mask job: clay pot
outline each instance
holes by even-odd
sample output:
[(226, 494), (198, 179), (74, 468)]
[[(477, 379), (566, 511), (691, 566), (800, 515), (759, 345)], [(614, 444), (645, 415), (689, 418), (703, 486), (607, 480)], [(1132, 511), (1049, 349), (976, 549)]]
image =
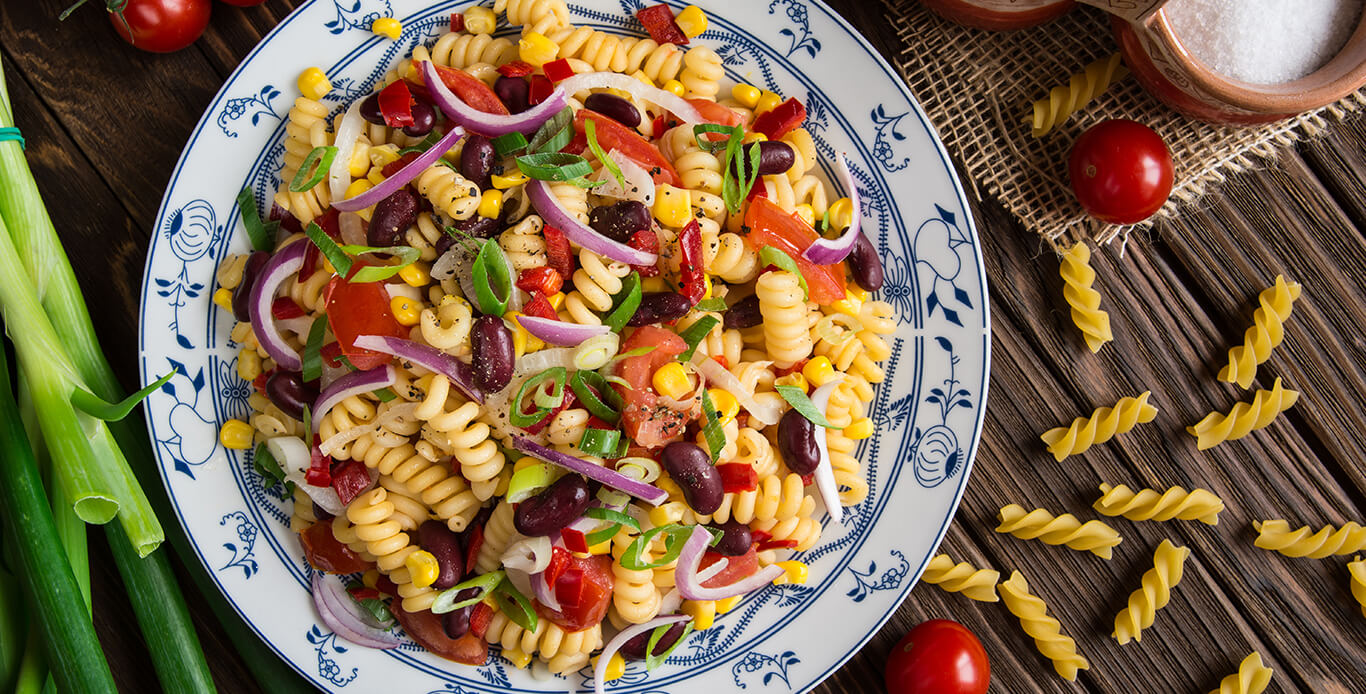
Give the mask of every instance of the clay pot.
[(1013, 30), (1035, 26), (1052, 20), (1073, 9), (1076, 3), (1072, 0), (921, 0), (924, 5), (950, 21), (970, 27), (992, 30)]

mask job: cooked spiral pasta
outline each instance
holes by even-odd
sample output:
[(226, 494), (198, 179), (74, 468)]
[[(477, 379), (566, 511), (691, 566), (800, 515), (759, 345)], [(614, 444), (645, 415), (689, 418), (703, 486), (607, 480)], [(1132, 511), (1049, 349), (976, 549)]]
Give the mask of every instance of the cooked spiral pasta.
[(419, 329), (421, 337), (428, 345), (452, 354), (463, 354), (468, 352), (470, 332), (473, 324), (472, 306), (465, 299), (446, 294), (433, 306), (424, 308), (419, 315)]
[[(624, 525), (613, 539), (611, 551), (613, 558), (612, 571), (615, 578), (612, 600), (612, 611), (625, 624), (640, 624), (652, 619), (658, 614), (662, 596), (653, 581), (654, 572), (651, 568), (637, 571), (626, 568), (621, 563), (621, 557), (636, 537)], [(645, 549), (641, 554), (643, 560), (650, 561), (649, 550)]]
[(540, 234), (545, 224), (539, 215), (528, 215), (515, 225), (500, 234), (499, 243), (515, 270), (519, 272), (529, 268), (545, 266), (547, 262), (545, 238)]
[(1154, 421), (1158, 410), (1147, 402), (1151, 392), (1147, 391), (1136, 397), (1124, 397), (1112, 407), (1100, 407), (1089, 417), (1077, 417), (1070, 426), (1054, 428), (1040, 436), (1058, 462), (1069, 456), (1082, 453), (1095, 444), (1104, 443), (1115, 436), (1130, 431), (1138, 424)]
[(1278, 519), (1254, 522), (1253, 526), (1259, 533), (1254, 544), (1259, 548), (1275, 551), (1290, 557), (1319, 559), (1337, 555), (1346, 555), (1366, 549), (1366, 527), (1351, 520), (1338, 528), (1328, 524), (1315, 533), (1307, 525), (1292, 531), (1287, 521)]
[(1063, 255), (1060, 271), (1064, 284), (1064, 298), (1071, 308), (1071, 318), (1082, 333), (1091, 352), (1097, 353), (1103, 344), (1113, 339), (1108, 314), (1100, 308), (1101, 295), (1093, 287), (1096, 274), (1090, 263), (1091, 250), (1083, 241), (1071, 246)]
[(1272, 669), (1265, 667), (1259, 653), (1254, 651), (1241, 662), (1237, 673), (1229, 675), (1222, 680), (1218, 688), (1209, 694), (1262, 694), (1267, 688), (1274, 673)]
[(684, 98), (700, 98), (714, 101), (720, 90), (720, 81), (724, 76), (724, 69), (722, 59), (712, 48), (702, 45), (697, 45), (688, 49), (683, 59), (684, 67), (678, 78), (685, 88)]
[(718, 250), (707, 267), (708, 272), (719, 277), (725, 281), (734, 284), (746, 283), (753, 280), (761, 269), (757, 251), (748, 245), (740, 235), (733, 233), (724, 233), (719, 236)]
[(288, 211), (305, 225), (322, 214), (330, 203), (330, 189), (325, 180), (308, 190), (300, 192), (291, 191), (289, 187), (307, 156), (314, 148), (330, 144), (330, 137), (327, 131), (327, 108), (317, 101), (301, 96), (296, 100), (287, 117), (285, 148), (280, 176), (282, 183), (274, 199), (276, 204)]
[(827, 431), (827, 445), (840, 501), (843, 506), (852, 506), (861, 503), (867, 498), (869, 491), (869, 484), (863, 471), (861, 462), (854, 455), (857, 445), (856, 441), (844, 435), (842, 431)]
[(400, 521), (394, 518), (395, 506), (388, 498), (388, 491), (382, 488), (376, 488), (357, 497), (347, 506), (346, 517), (354, 526), (356, 538), (366, 543), (366, 550), (375, 557), (378, 568), (383, 572), (390, 573), (402, 567), (405, 559), (415, 549), (409, 543), (409, 538), (402, 530)]
[(1033, 639), (1039, 652), (1051, 661), (1058, 676), (1073, 682), (1079, 670), (1089, 669), (1089, 662), (1077, 652), (1075, 640), (1061, 633), (1061, 626), (1058, 620), (1048, 615), (1045, 602), (1030, 593), (1027, 581), (1019, 571), (1013, 571), (1010, 578), (1000, 584), (1000, 595), (1008, 610), (1018, 618), (1024, 631)]
[(537, 655), (539, 659), (548, 664), (551, 674), (567, 674), (578, 670), (588, 663), (589, 657), (594, 651), (602, 647), (602, 636), (600, 623), (576, 632), (566, 632), (563, 627), (548, 619), (537, 619), (536, 630), (529, 631), (508, 619), (501, 611), (495, 611), (483, 636), (489, 644), (501, 645), (505, 656), (516, 662), (519, 656)]
[(301, 487), (295, 487), (292, 497), (291, 512), (289, 527), (292, 532), (301, 532), (318, 521), (313, 509), (313, 501)]
[(334, 274), (320, 268), (306, 278), (301, 281), (297, 276), (287, 281), (284, 290), (287, 296), (306, 312), (314, 313), (322, 311), (325, 307), (326, 296), (325, 291)]
[(1363, 616), (1366, 616), (1366, 561), (1357, 555), (1347, 566), (1350, 578), (1350, 589), (1354, 598), (1360, 606)]
[(1107, 560), (1112, 557), (1112, 549), (1123, 541), (1118, 532), (1101, 521), (1093, 520), (1083, 523), (1071, 514), (1055, 516), (1043, 508), (1027, 512), (1018, 504), (1010, 504), (1000, 509), (998, 517), (1000, 525), (994, 529), (1000, 533), (1009, 533), (1021, 539), (1038, 539), (1050, 545), (1064, 545), (1076, 551), (1089, 551)]
[(758, 430), (748, 427), (741, 427), (737, 433), (736, 438), (736, 452), (730, 462), (750, 465), (760, 479), (776, 474), (778, 462), (776, 454), (767, 438)]
[(568, 182), (555, 182), (548, 185), (550, 193), (556, 198), (569, 214), (583, 224), (587, 225), (590, 220), (587, 190)]
[(1122, 62), (1122, 54), (1116, 53), (1108, 57), (1097, 60), (1086, 66), (1085, 70), (1072, 74), (1067, 85), (1054, 87), (1047, 96), (1034, 102), (1031, 123), (1031, 133), (1036, 138), (1045, 136), (1055, 127), (1109, 88), (1113, 84), (1123, 79), (1129, 74)]
[(501, 557), (508, 547), (520, 536), (514, 525), (514, 507), (504, 499), (497, 504), (484, 528), (484, 541), (477, 555), (476, 566), (479, 573), (487, 573), (501, 568)]
[(1302, 289), (1300, 283), (1287, 283), (1282, 275), (1278, 275), (1274, 285), (1258, 294), (1259, 306), (1254, 313), (1253, 324), (1245, 331), (1243, 344), (1231, 348), (1228, 353), (1228, 362), (1218, 374), (1218, 379), (1225, 382), (1236, 382), (1240, 387), (1249, 388), (1256, 374), (1257, 367), (1268, 359), (1271, 353), (1284, 339), (1284, 322), (1291, 314), (1294, 302), (1301, 295)]
[(437, 211), (455, 220), (465, 220), (474, 216), (480, 203), (480, 192), (478, 187), (448, 166), (441, 163), (435, 163), (430, 166), (418, 177), (416, 185), (420, 193), (428, 199)]
[(465, 529), (471, 519), (478, 513), (480, 501), (462, 477), (455, 474), (443, 463), (433, 461), (419, 452), (413, 444), (405, 443), (397, 447), (377, 450), (365, 460), (367, 465), (405, 485), (410, 495), (420, 499), (431, 508), (433, 515), (446, 522), (450, 530), (458, 532)]
[(508, 24), (524, 26), (524, 32), (534, 32), (546, 34), (556, 29), (570, 24), (570, 16), (565, 0), (495, 0), (494, 12), (505, 12)]
[(769, 358), (780, 368), (787, 368), (810, 355), (813, 344), (807, 321), (807, 309), (802, 297), (802, 290), (797, 276), (787, 271), (775, 271), (762, 274), (757, 281), (755, 293), (759, 297), (760, 311), (763, 317), (763, 331)]
[(932, 558), (921, 577), (924, 582), (937, 585), (949, 592), (958, 592), (971, 599), (984, 602), (999, 602), (996, 588), (1000, 575), (998, 571), (991, 569), (979, 569), (967, 562), (954, 563), (949, 555), (941, 553)]
[(1170, 602), (1170, 592), (1180, 581), (1183, 575), (1183, 564), (1190, 554), (1189, 548), (1174, 546), (1170, 540), (1164, 540), (1155, 551), (1153, 568), (1148, 570), (1141, 578), (1141, 587), (1130, 594), (1127, 606), (1116, 615), (1113, 636), (1121, 646), (1132, 640), (1141, 643), (1141, 632), (1154, 624), (1156, 612)]
[(517, 59), (518, 55), (517, 45), (505, 38), (494, 38), (485, 34), (473, 34), (448, 32), (439, 38), (429, 50), (431, 59), (436, 64), (459, 69), (463, 69), (479, 63), (484, 63), (497, 67)]
[(649, 38), (621, 37), (585, 27), (566, 26), (548, 35), (551, 40), (559, 46), (558, 58), (583, 60), (595, 71), (612, 71), (630, 75), (639, 70), (655, 84), (661, 84), (678, 76), (684, 62), (684, 51), (674, 44), (660, 44)]
[(446, 234), (437, 224), (430, 213), (422, 212), (418, 217), (416, 223), (404, 233), (404, 239), (408, 245), (418, 250), (420, 259), (426, 262), (432, 262), (437, 258), (436, 245)]
[(812, 172), (818, 164), (819, 156), (813, 137), (805, 127), (797, 127), (784, 135), (779, 139), (792, 148), (794, 155), (794, 164), (785, 173), (789, 180), (794, 182)]
[(579, 254), (580, 267), (572, 276), (574, 289), (567, 294), (564, 305), (567, 312), (574, 322), (585, 324), (601, 324), (601, 318), (593, 312), (607, 312), (612, 308), (613, 296), (623, 289), (622, 279), (632, 272), (629, 266), (616, 261), (609, 261), (601, 256), (583, 248)]
[(1218, 525), (1218, 515), (1224, 508), (1224, 502), (1210, 491), (1199, 488), (1189, 491), (1179, 486), (1174, 486), (1161, 493), (1152, 489), (1142, 489), (1136, 492), (1123, 485), (1114, 486), (1102, 483), (1099, 487), (1103, 496), (1094, 503), (1093, 508), (1105, 516), (1122, 516), (1128, 519), (1138, 521), (1198, 520), (1209, 525)]
[(1198, 450), (1205, 450), (1225, 441), (1235, 440), (1246, 436), (1253, 431), (1266, 427), (1281, 413), (1291, 408), (1299, 398), (1299, 392), (1283, 388), (1281, 378), (1276, 378), (1272, 390), (1258, 390), (1251, 403), (1237, 402), (1228, 413), (1212, 412), (1195, 425), (1187, 427), (1187, 431), (1197, 437)]
[[(475, 496), (481, 501), (491, 498), (498, 482), (498, 476), (505, 464), (505, 459), (496, 442), (490, 438), (490, 427), (478, 419), (482, 410), (476, 402), (466, 402), (448, 411), (443, 405), (432, 408), (419, 407), (417, 415), (425, 419), (433, 429), (445, 435), (455, 462), (459, 463), (461, 475), (468, 481)], [(432, 396), (429, 401), (434, 400), (449, 386), (445, 376), (436, 376), (432, 382)], [(410, 486), (416, 491), (421, 491), (409, 481)]]

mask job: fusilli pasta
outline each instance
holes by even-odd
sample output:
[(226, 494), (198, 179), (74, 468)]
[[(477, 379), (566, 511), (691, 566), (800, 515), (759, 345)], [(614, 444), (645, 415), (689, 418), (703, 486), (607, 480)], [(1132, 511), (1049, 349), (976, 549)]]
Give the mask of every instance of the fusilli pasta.
[(1254, 651), (1241, 662), (1237, 673), (1229, 675), (1222, 680), (1219, 687), (1209, 694), (1262, 694), (1267, 688), (1274, 673), (1272, 669), (1265, 667), (1259, 653)]
[(1024, 631), (1033, 639), (1039, 652), (1050, 660), (1059, 676), (1073, 682), (1079, 670), (1089, 669), (1089, 662), (1077, 652), (1075, 641), (1062, 633), (1059, 621), (1047, 614), (1047, 607), (1044, 601), (1030, 593), (1027, 581), (1019, 571), (1013, 571), (1010, 577), (999, 585), (1001, 597), (1009, 611), (1018, 618)]
[(1156, 612), (1170, 602), (1170, 590), (1180, 582), (1183, 575), (1183, 564), (1190, 554), (1189, 548), (1174, 546), (1170, 540), (1164, 540), (1155, 551), (1153, 568), (1145, 572), (1141, 580), (1141, 587), (1133, 592), (1129, 597), (1127, 606), (1117, 614), (1112, 635), (1121, 646), (1132, 640), (1141, 642), (1141, 631), (1153, 625)]
[(1224, 508), (1223, 501), (1210, 491), (1199, 488), (1189, 491), (1179, 486), (1174, 486), (1160, 493), (1152, 489), (1142, 489), (1136, 492), (1123, 485), (1114, 486), (1101, 483), (1100, 488), (1103, 496), (1094, 503), (1093, 507), (1099, 512), (1108, 516), (1121, 516), (1136, 521), (1198, 520), (1209, 525), (1218, 525), (1218, 515)]
[(1254, 529), (1259, 533), (1255, 541), (1257, 547), (1278, 552), (1290, 557), (1304, 557), (1319, 559), (1337, 555), (1346, 555), (1366, 549), (1366, 527), (1351, 520), (1340, 527), (1327, 525), (1315, 532), (1306, 525), (1292, 531), (1288, 522), (1282, 519), (1253, 522)]
[(1235, 382), (1242, 388), (1249, 388), (1255, 376), (1257, 367), (1268, 359), (1271, 353), (1284, 339), (1284, 321), (1288, 319), (1293, 309), (1294, 302), (1301, 295), (1302, 289), (1299, 283), (1287, 283), (1282, 275), (1278, 275), (1273, 286), (1260, 293), (1258, 298), (1259, 306), (1254, 313), (1253, 324), (1245, 332), (1243, 344), (1229, 349), (1227, 365), (1222, 368), (1218, 375), (1220, 381)]
[(1188, 432), (1197, 437), (1198, 450), (1205, 450), (1221, 443), (1242, 438), (1253, 431), (1266, 427), (1281, 413), (1291, 408), (1299, 398), (1299, 392), (1282, 388), (1282, 379), (1276, 378), (1272, 390), (1258, 390), (1251, 403), (1237, 402), (1228, 413), (1212, 412), (1196, 424), (1187, 428)]
[(1054, 87), (1047, 97), (1034, 101), (1032, 109), (1031, 132), (1035, 138), (1043, 137), (1078, 110), (1084, 107), (1115, 83), (1125, 78), (1129, 73), (1122, 63), (1122, 54), (1116, 53), (1108, 57), (1097, 60), (1086, 66), (1085, 70), (1072, 74), (1067, 85)]
[(996, 588), (1000, 575), (998, 571), (991, 569), (979, 569), (966, 562), (954, 563), (948, 554), (939, 554), (932, 558), (921, 577), (924, 582), (938, 585), (943, 589), (950, 592), (958, 592), (971, 599), (984, 602), (999, 602)]
[(1089, 551), (1107, 560), (1112, 557), (1112, 549), (1123, 541), (1117, 531), (1100, 521), (1094, 520), (1083, 523), (1071, 514), (1055, 516), (1043, 508), (1027, 512), (1020, 505), (1010, 504), (1000, 509), (998, 517), (1000, 524), (995, 530), (1000, 533), (1009, 533), (1022, 539), (1038, 539), (1050, 545), (1063, 545), (1078, 551)]
[(1158, 410), (1147, 402), (1151, 392), (1146, 391), (1136, 397), (1123, 397), (1114, 407), (1100, 407), (1089, 417), (1077, 417), (1069, 427), (1059, 427), (1048, 431), (1041, 437), (1058, 462), (1069, 456), (1082, 453), (1095, 444), (1104, 443), (1115, 436), (1132, 430), (1137, 424), (1152, 422)]
[(1091, 249), (1083, 242), (1079, 242), (1063, 253), (1060, 273), (1064, 283), (1064, 298), (1071, 308), (1072, 320), (1081, 331), (1091, 352), (1097, 353), (1104, 343), (1113, 340), (1108, 314), (1100, 308), (1101, 295), (1093, 287), (1096, 274), (1090, 263)]

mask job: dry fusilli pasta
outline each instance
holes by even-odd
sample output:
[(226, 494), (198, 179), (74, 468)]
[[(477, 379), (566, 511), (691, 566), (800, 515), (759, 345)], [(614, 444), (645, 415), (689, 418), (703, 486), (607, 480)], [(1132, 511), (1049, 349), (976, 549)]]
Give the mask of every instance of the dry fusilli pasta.
[(1168, 540), (1164, 540), (1155, 551), (1153, 568), (1145, 572), (1141, 580), (1141, 587), (1133, 592), (1129, 597), (1127, 606), (1116, 615), (1113, 636), (1121, 646), (1132, 640), (1141, 642), (1141, 631), (1154, 623), (1156, 611), (1170, 602), (1170, 591), (1182, 579), (1184, 562), (1191, 555), (1188, 548), (1175, 546)]
[(1265, 667), (1259, 653), (1254, 651), (1241, 662), (1237, 673), (1229, 675), (1222, 680), (1218, 688), (1209, 694), (1262, 694), (1267, 688), (1274, 673), (1272, 669)]
[(1042, 655), (1050, 659), (1058, 675), (1070, 681), (1074, 681), (1079, 670), (1089, 669), (1089, 662), (1077, 652), (1075, 641), (1061, 633), (1061, 626), (1058, 620), (1048, 615), (1045, 602), (1030, 593), (1027, 581), (1019, 571), (1013, 571), (1010, 577), (999, 585), (1001, 596), (1008, 610), (1018, 618), (1024, 631), (1035, 640), (1036, 647)]
[(1246, 436), (1253, 431), (1266, 427), (1281, 413), (1293, 406), (1299, 397), (1299, 392), (1282, 388), (1282, 378), (1276, 378), (1272, 390), (1258, 390), (1251, 403), (1237, 402), (1228, 413), (1212, 412), (1196, 424), (1187, 428), (1188, 432), (1197, 437), (1198, 450), (1205, 450), (1226, 441), (1236, 440)]
[(1069, 456), (1082, 453), (1093, 445), (1106, 442), (1116, 435), (1130, 431), (1138, 424), (1152, 422), (1158, 410), (1147, 402), (1151, 392), (1146, 391), (1136, 397), (1124, 397), (1113, 407), (1100, 407), (1089, 417), (1078, 417), (1067, 427), (1059, 427), (1048, 431), (1041, 437), (1058, 462)]
[(1078, 551), (1089, 551), (1105, 559), (1111, 559), (1113, 547), (1121, 543), (1122, 539), (1118, 532), (1101, 521), (1093, 520), (1083, 523), (1071, 514), (1055, 516), (1043, 508), (1027, 512), (1018, 504), (1010, 504), (1000, 509), (998, 517), (1000, 524), (995, 530), (1000, 533), (1009, 533), (1021, 539), (1038, 539), (1050, 545), (1063, 545)]
[(1366, 616), (1366, 561), (1357, 555), (1347, 566), (1350, 577), (1350, 590), (1361, 609), (1363, 616)]
[(1273, 286), (1260, 293), (1258, 298), (1259, 306), (1254, 313), (1253, 324), (1245, 332), (1243, 344), (1229, 349), (1227, 365), (1222, 368), (1218, 375), (1219, 381), (1236, 382), (1240, 387), (1247, 388), (1251, 385), (1259, 365), (1268, 359), (1272, 350), (1282, 342), (1284, 337), (1284, 322), (1291, 314), (1294, 302), (1301, 295), (1302, 289), (1299, 283), (1287, 283), (1282, 275), (1278, 275)]
[(1109, 88), (1113, 84), (1128, 76), (1128, 70), (1122, 65), (1122, 54), (1116, 53), (1108, 57), (1100, 59), (1086, 66), (1085, 70), (1072, 74), (1067, 85), (1054, 87), (1047, 97), (1034, 101), (1031, 122), (1031, 134), (1036, 138), (1046, 135), (1055, 127)]
[(921, 577), (924, 582), (938, 585), (943, 589), (950, 592), (959, 592), (970, 599), (986, 602), (997, 602), (999, 598), (996, 588), (1000, 575), (998, 571), (991, 569), (979, 569), (966, 562), (954, 563), (948, 554), (940, 554), (932, 558)]
[(1351, 520), (1340, 527), (1327, 525), (1315, 532), (1306, 525), (1292, 531), (1288, 522), (1282, 519), (1254, 522), (1253, 526), (1259, 533), (1254, 545), (1260, 548), (1275, 551), (1290, 557), (1305, 557), (1319, 559), (1337, 555), (1346, 555), (1366, 549), (1366, 527)]
[(1098, 352), (1103, 344), (1113, 339), (1108, 314), (1100, 308), (1101, 295), (1093, 287), (1096, 274), (1090, 263), (1091, 250), (1084, 242), (1077, 242), (1063, 254), (1060, 273), (1064, 283), (1064, 298), (1071, 308), (1071, 318), (1083, 334), (1088, 347), (1093, 353)]
[(1114, 486), (1104, 483), (1099, 486), (1103, 496), (1094, 503), (1093, 507), (1099, 512), (1108, 516), (1122, 516), (1134, 521), (1198, 520), (1210, 525), (1218, 525), (1218, 514), (1225, 508), (1222, 500), (1210, 491), (1199, 488), (1189, 491), (1178, 485), (1160, 493), (1152, 489), (1142, 489), (1136, 492), (1123, 485)]

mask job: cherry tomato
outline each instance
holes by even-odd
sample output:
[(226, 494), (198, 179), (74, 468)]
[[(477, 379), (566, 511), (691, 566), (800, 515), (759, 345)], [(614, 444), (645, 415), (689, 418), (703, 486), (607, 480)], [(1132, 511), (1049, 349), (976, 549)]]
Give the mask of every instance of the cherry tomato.
[(810, 262), (800, 255), (818, 238), (812, 227), (793, 214), (788, 213), (766, 198), (754, 197), (746, 212), (744, 224), (749, 230), (746, 240), (757, 250), (765, 246), (772, 246), (784, 252), (792, 258), (808, 284), (810, 299), (824, 305), (829, 305), (844, 298), (846, 293), (845, 264), (819, 265)]
[(885, 673), (887, 687), (890, 694), (983, 694), (987, 693), (990, 677), (990, 666), (984, 649), (977, 637), (964, 626), (951, 620), (937, 619), (918, 624), (897, 643), (889, 657)]
[(569, 554), (567, 562), (556, 577), (554, 585), (555, 597), (560, 604), (560, 611), (552, 610), (542, 605), (536, 605), (540, 615), (558, 624), (567, 631), (579, 631), (601, 622), (611, 601), (614, 587), (614, 578), (611, 571), (611, 557), (600, 555), (585, 558)]
[(1147, 126), (1131, 120), (1111, 119), (1095, 125), (1080, 136), (1074, 144), (1069, 157), (1068, 168), (1072, 188), (1078, 200), (1090, 215), (1101, 221), (1118, 224), (1130, 224), (1140, 222), (1155, 213), (1168, 199), (1173, 185), (1174, 167), (1170, 153), (1161, 136)]
[(380, 282), (348, 282), (340, 277), (334, 277), (326, 290), (328, 323), (341, 346), (342, 353), (361, 371), (378, 367), (390, 361), (389, 355), (354, 346), (355, 339), (362, 335), (375, 335), (405, 338), (409, 337), (409, 330), (400, 325), (393, 316), (390, 307), (390, 296)]
[(654, 347), (646, 354), (623, 358), (616, 366), (616, 374), (628, 382), (628, 386), (612, 385), (622, 396), (625, 404), (622, 413), (622, 425), (629, 437), (639, 445), (649, 448), (657, 448), (677, 439), (683, 434), (687, 423), (700, 414), (700, 406), (682, 412), (658, 406), (658, 398), (651, 384), (653, 374), (662, 365), (672, 361), (687, 348), (685, 341), (674, 332), (654, 326), (643, 326), (636, 329), (620, 348), (623, 353), (642, 347)]
[(305, 551), (305, 557), (309, 564), (318, 570), (338, 574), (346, 574), (364, 571), (374, 566), (373, 562), (366, 561), (347, 546), (335, 539), (330, 522), (318, 522), (310, 526), (300, 533), (300, 539)]
[(595, 137), (603, 150), (609, 152), (616, 149), (650, 173), (656, 184), (666, 183), (677, 186), (681, 184), (676, 171), (657, 147), (629, 128), (608, 117), (586, 109), (580, 109), (575, 116), (574, 126), (579, 136), (583, 136), (586, 131), (585, 122), (591, 118), (595, 123)]
[(110, 13), (109, 19), (119, 36), (137, 48), (150, 52), (163, 53), (178, 51), (188, 46), (200, 37), (208, 24), (211, 5), (210, 0), (129, 0), (120, 13)]
[(442, 617), (427, 610), (416, 612), (408, 612), (402, 609), (400, 600), (396, 599), (391, 603), (391, 610), (407, 634), (427, 651), (446, 659), (463, 664), (479, 666), (486, 664), (488, 653), (488, 645), (481, 636), (476, 635), (472, 630), (459, 638), (451, 639), (446, 633)]

